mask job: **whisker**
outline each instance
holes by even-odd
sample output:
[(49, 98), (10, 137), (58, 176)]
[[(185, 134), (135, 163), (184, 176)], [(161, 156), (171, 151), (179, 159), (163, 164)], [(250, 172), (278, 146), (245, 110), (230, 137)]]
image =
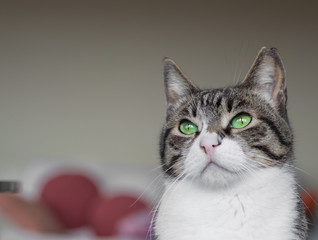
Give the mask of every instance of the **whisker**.
[(300, 168), (292, 165), (292, 167), (293, 167), (297, 170), (311, 177), (315, 180), (318, 180), (318, 178), (314, 176), (308, 172), (303, 169)]
[(311, 196), (307, 190), (303, 188), (300, 184), (296, 183), (298, 187), (299, 187), (303, 190), (301, 191), (304, 191), (305, 194), (307, 194), (317, 207), (318, 205), (318, 204), (316, 200)]
[[(159, 177), (163, 177), (165, 173), (166, 173), (171, 169), (177, 165), (178, 164), (175, 164), (171, 166), (163, 172), (161, 172), (158, 176), (153, 179), (139, 196), (131, 205), (130, 207), (134, 206), (144, 195), (153, 184), (159, 179), (161, 178)], [(161, 167), (165, 164), (161, 164), (161, 166), (159, 167)], [(150, 170), (153, 171), (153, 170), (154, 169)]]
[(154, 208), (154, 212), (151, 220), (149, 229), (147, 234), (147, 238), (149, 235), (150, 237), (152, 233), (152, 229), (154, 226), (154, 222), (155, 214), (158, 210), (159, 206), (160, 206), (162, 201), (166, 196), (169, 192), (170, 191), (171, 191), (174, 185), (177, 185), (179, 180), (184, 177), (185, 173), (181, 173), (171, 184), (168, 189), (166, 189), (161, 198), (157, 204)]
[[(318, 181), (318, 178), (314, 176), (307, 171), (296, 166), (292, 164), (288, 164), (288, 167), (294, 168), (294, 169), (299, 171), (300, 172), (305, 174), (315, 180)], [(256, 156), (259, 158), (272, 162), (274, 162), (275, 164), (276, 161), (267, 157), (265, 157), (261, 155), (257, 154)], [(265, 166), (266, 166), (266, 164), (262, 165)], [(261, 164), (260, 162), (259, 164)]]
[[(304, 206), (308, 211), (312, 219), (315, 215), (316, 214), (312, 213), (312, 212), (301, 196), (298, 196), (298, 199), (302, 202)], [(317, 205), (318, 207), (317, 203), (311, 196), (302, 186), (297, 183), (296, 183), (299, 188), (303, 190), (301, 191), (305, 191), (303, 192), (308, 195), (314, 203), (316, 207)]]

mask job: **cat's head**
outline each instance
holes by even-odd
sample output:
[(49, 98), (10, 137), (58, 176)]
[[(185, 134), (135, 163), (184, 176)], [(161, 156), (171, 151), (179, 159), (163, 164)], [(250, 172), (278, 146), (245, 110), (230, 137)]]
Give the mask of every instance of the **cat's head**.
[(164, 59), (164, 71), (165, 89), (167, 101), (167, 114), (166, 123), (161, 134), (160, 155), (166, 176), (170, 178), (186, 178), (196, 181), (204, 182), (209, 185), (225, 186), (237, 181), (260, 169), (274, 167), (280, 167), (290, 163), (293, 157), (292, 143), (293, 139), (287, 116), (286, 106), (287, 94), (284, 68), (276, 49), (263, 47), (259, 52), (244, 80), (235, 86), (231, 87), (207, 90), (201, 90), (193, 83), (171, 59)]

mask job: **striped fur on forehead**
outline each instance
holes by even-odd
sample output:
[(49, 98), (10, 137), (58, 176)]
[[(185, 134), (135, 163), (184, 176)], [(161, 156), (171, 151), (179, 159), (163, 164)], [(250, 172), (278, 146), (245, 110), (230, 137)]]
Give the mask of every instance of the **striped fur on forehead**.
[(217, 110), (226, 111), (230, 113), (234, 109), (243, 109), (252, 103), (251, 94), (249, 91), (246, 91), (236, 87), (227, 87), (229, 88), (225, 88), (210, 90), (205, 90), (200, 93), (199, 100), (200, 98), (199, 106), (202, 108), (209, 107), (207, 108), (212, 108), (216, 111)]
[[(201, 107), (206, 106), (212, 106), (216, 108), (220, 107), (221, 103), (226, 100), (230, 100), (230, 99), (227, 99), (229, 94), (229, 88), (225, 89), (221, 89), (207, 90), (201, 92), (200, 97), (200, 105)], [(234, 100), (232, 99), (231, 99), (232, 102)]]

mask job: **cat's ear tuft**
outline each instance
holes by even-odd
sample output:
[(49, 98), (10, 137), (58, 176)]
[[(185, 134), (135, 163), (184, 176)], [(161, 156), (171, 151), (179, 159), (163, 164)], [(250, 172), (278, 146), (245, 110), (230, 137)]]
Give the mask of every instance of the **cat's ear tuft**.
[(186, 96), (190, 96), (192, 95), (199, 90), (199, 88), (193, 84), (191, 80), (184, 74), (180, 68), (173, 60), (169, 58), (165, 58), (164, 61), (164, 79), (166, 96), (168, 108), (176, 103), (182, 98)]
[(259, 52), (254, 61), (244, 80), (243, 79), (242, 85), (247, 87), (253, 90), (262, 97), (266, 100), (270, 102), (276, 109), (282, 113), (285, 113), (286, 109), (287, 97), (287, 92), (285, 76), (285, 72), (283, 64), (276, 48), (269, 48), (263, 47)]

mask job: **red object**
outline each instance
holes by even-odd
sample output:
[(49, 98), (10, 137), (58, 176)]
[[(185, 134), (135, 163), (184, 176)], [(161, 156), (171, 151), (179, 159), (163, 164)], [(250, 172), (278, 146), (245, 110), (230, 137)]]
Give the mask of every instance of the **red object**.
[(16, 224), (16, 225), (34, 232), (53, 233), (63, 233), (64, 229), (55, 215), (44, 205), (38, 202), (31, 202), (24, 199), (17, 195), (13, 194), (0, 194), (0, 211), (9, 219)]
[(91, 207), (89, 206), (92, 204), (99, 194), (99, 192), (95, 184), (92, 180), (87, 177), (80, 174), (74, 173), (64, 173), (64, 174), (53, 178), (47, 182), (44, 186), (42, 190), (41, 196), (41, 200), (53, 211), (60, 221), (63, 226), (67, 229), (72, 229), (84, 226), (87, 222), (87, 217), (89, 214), (88, 212)]
[(76, 173), (64, 173), (51, 178), (47, 181), (41, 191), (40, 201), (34, 201), (30, 202), (18, 196), (10, 195), (0, 195), (0, 210), (4, 213), (19, 226), (37, 232), (63, 233), (65, 231), (81, 227), (87, 227), (92, 229), (97, 236), (107, 237), (108, 236), (124, 236), (128, 237), (145, 236), (148, 232), (151, 217), (149, 214), (149, 206), (141, 200), (129, 195), (117, 195), (112, 197), (102, 196), (94, 182), (87, 176)]
[(303, 204), (304, 202), (306, 216), (310, 219), (312, 219), (317, 203), (317, 197), (315, 193), (311, 191), (307, 191), (302, 193), (302, 198)]
[(112, 198), (103, 197), (97, 198), (91, 210), (91, 214), (89, 218), (89, 224), (95, 231), (96, 235), (105, 237), (108, 236), (113, 236), (118, 234), (118, 223), (124, 218), (132, 214), (148, 210), (147, 204), (133, 197), (125, 195), (119, 195)]

